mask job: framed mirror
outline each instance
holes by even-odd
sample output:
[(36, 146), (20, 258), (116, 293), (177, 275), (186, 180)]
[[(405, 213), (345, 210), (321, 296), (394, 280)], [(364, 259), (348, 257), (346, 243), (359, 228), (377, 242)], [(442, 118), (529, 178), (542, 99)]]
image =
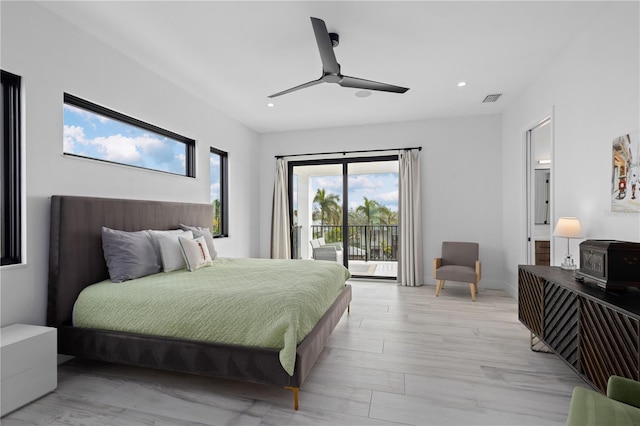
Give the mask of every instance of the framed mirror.
[(534, 186), (535, 196), (534, 207), (534, 222), (537, 226), (543, 224), (550, 225), (550, 169), (535, 169)]

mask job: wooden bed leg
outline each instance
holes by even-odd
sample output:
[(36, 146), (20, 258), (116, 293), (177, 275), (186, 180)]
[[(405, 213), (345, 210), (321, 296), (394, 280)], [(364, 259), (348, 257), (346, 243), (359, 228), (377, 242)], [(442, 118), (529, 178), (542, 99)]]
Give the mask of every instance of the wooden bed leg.
[(294, 401), (294, 410), (298, 411), (299, 406), (298, 403), (298, 393), (299, 389), (298, 387), (294, 387), (284, 386), (285, 389), (293, 391)]
[(347, 312), (349, 315), (350, 311), (350, 304), (348, 304), (347, 308)]

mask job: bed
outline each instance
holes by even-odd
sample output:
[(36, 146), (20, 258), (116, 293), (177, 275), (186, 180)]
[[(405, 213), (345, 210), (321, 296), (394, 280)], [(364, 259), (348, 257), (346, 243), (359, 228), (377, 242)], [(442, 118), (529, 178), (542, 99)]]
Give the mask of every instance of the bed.
[(52, 196), (51, 203), (47, 325), (58, 328), (58, 353), (102, 361), (280, 386), (293, 391), (294, 408), (298, 410), (298, 392), (339, 320), (348, 308), (351, 300), (351, 286), (346, 283), (334, 301), (307, 335), (295, 348), (295, 362), (292, 375), (286, 372), (279, 358), (280, 349), (213, 342), (205, 342), (179, 338), (91, 328), (74, 327), (72, 323), (74, 304), (84, 287), (109, 279), (109, 274), (103, 254), (101, 232), (102, 226), (127, 231), (176, 229), (181, 222), (202, 227), (210, 227), (213, 212), (210, 204), (198, 204), (69, 196)]

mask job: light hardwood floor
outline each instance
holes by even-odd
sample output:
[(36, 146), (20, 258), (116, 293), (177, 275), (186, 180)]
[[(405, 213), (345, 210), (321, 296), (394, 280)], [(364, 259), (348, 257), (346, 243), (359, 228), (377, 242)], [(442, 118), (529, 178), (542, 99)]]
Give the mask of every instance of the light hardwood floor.
[(467, 285), (449, 283), (436, 299), (434, 286), (413, 288), (399, 287), (391, 282), (353, 281), (351, 313), (343, 317), (300, 392), (300, 411), (292, 410), (292, 392), (279, 388), (73, 359), (59, 366), (59, 384), (56, 391), (2, 419), (2, 425), (316, 425), (563, 425), (566, 419), (572, 388), (587, 385), (553, 354), (537, 353), (529, 350), (529, 331), (517, 321), (517, 302), (501, 291), (480, 288), (476, 303), (471, 303)]

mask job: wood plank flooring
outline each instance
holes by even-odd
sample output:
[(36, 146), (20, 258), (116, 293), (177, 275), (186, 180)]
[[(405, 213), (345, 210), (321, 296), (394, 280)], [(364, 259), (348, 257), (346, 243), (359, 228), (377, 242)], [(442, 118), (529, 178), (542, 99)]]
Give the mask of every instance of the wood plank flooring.
[(537, 353), (529, 350), (529, 331), (517, 321), (517, 302), (501, 291), (481, 289), (476, 302), (472, 303), (466, 285), (449, 284), (436, 299), (434, 287), (400, 287), (391, 282), (353, 281), (353, 300), (350, 314), (343, 317), (300, 392), (300, 411), (292, 410), (292, 392), (280, 388), (74, 359), (59, 366), (59, 384), (56, 391), (3, 418), (2, 425), (372, 425), (565, 425), (572, 388), (587, 385), (553, 354)]

